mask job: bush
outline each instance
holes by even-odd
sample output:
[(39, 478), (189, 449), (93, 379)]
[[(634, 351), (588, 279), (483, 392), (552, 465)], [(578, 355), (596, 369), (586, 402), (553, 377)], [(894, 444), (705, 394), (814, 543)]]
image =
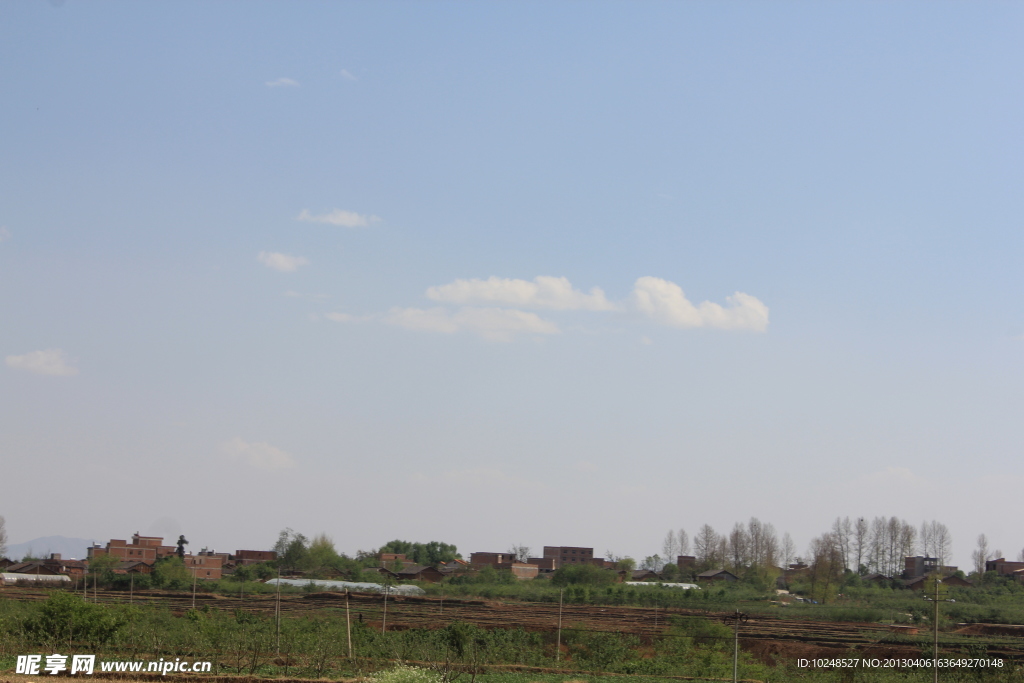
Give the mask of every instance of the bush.
[(86, 603), (76, 594), (61, 591), (52, 594), (35, 615), (26, 620), (24, 628), (26, 634), (30, 639), (39, 644), (65, 643), (80, 642), (95, 645), (105, 643), (111, 639), (124, 622), (122, 616), (113, 610), (99, 605)]

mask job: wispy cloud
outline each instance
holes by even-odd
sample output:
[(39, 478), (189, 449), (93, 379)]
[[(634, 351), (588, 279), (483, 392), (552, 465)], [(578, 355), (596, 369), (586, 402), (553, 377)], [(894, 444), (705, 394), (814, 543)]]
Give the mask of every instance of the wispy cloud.
[(636, 281), (632, 295), (632, 302), (635, 309), (659, 323), (680, 328), (709, 327), (720, 329), (766, 331), (769, 320), (769, 308), (756, 297), (740, 292), (726, 298), (728, 307), (707, 301), (695, 305), (688, 300), (680, 286), (670, 281), (655, 277), (641, 277)]
[[(575, 289), (566, 277), (538, 276), (531, 281), (493, 277), (486, 279), (458, 279), (447, 284), (428, 288), (425, 295), (431, 300), (456, 307), (437, 306), (432, 308), (394, 307), (386, 313), (359, 317), (344, 313), (325, 313), (324, 317), (337, 322), (346, 323), (375, 320), (406, 329), (445, 334), (469, 331), (491, 341), (511, 341), (520, 335), (549, 335), (562, 333), (557, 323), (522, 309), (543, 309), (551, 311), (572, 311), (638, 313), (655, 323), (680, 328), (706, 327), (727, 330), (766, 331), (770, 309), (756, 297), (740, 292), (726, 298), (726, 306), (708, 301), (696, 305), (688, 300), (680, 286), (670, 281), (654, 277), (642, 277), (636, 280), (631, 295), (619, 302), (610, 301), (601, 288), (593, 287), (587, 292)], [(649, 346), (653, 340), (643, 335), (639, 343)], [(472, 304), (507, 304), (505, 307)]]
[(264, 84), (269, 87), (299, 87), (300, 85), (298, 82), (292, 79), (283, 77), (270, 81), (268, 81)]
[(296, 218), (296, 220), (307, 222), (323, 223), (350, 228), (367, 227), (382, 220), (379, 216), (368, 214), (360, 214), (355, 212), (338, 209), (322, 214), (313, 214), (307, 209), (303, 209)]
[(341, 77), (346, 80), (351, 81), (358, 81), (358, 78), (346, 69), (342, 69), (340, 72)]
[(507, 342), (512, 340), (516, 334), (558, 334), (560, 330), (555, 323), (543, 319), (533, 313), (513, 309), (495, 308), (477, 308), (465, 307), (453, 312), (441, 307), (428, 309), (408, 308), (393, 308), (384, 318), (385, 322), (408, 329), (448, 334), (452, 334), (463, 330), (472, 332), (487, 340)]
[(246, 442), (238, 436), (221, 445), (221, 452), (230, 458), (238, 460), (254, 468), (271, 471), (296, 467), (296, 461), (291, 454), (268, 443), (262, 442)]
[(11, 233), (5, 226), (0, 226), (0, 243), (6, 240), (11, 238)]
[(435, 301), (460, 304), (502, 304), (519, 307), (558, 310), (581, 310), (602, 311), (615, 310), (616, 306), (609, 302), (601, 288), (594, 287), (587, 293), (575, 289), (566, 277), (538, 276), (532, 281), (517, 279), (504, 279), (492, 276), (486, 280), (476, 279), (458, 279), (449, 284), (431, 287), (426, 292), (427, 297)]
[(282, 253), (262, 251), (257, 256), (258, 261), (268, 267), (281, 272), (293, 272), (302, 266), (308, 265), (309, 261), (304, 257), (298, 256), (294, 256)]
[(48, 349), (35, 351), (22, 355), (11, 355), (6, 357), (6, 363), (9, 367), (43, 375), (54, 376), (70, 376), (78, 374), (78, 369), (70, 365), (62, 349)]

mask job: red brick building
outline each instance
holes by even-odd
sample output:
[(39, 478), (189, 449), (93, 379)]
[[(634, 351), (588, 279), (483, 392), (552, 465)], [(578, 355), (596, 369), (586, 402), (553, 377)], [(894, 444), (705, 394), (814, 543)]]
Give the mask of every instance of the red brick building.
[(593, 552), (593, 548), (562, 546), (556, 547), (548, 546), (544, 546), (543, 553), (544, 559), (549, 559), (553, 560), (555, 570), (566, 565), (591, 563), (594, 558)]
[(1004, 558), (995, 559), (987, 561), (985, 567), (985, 572), (994, 571), (1001, 576), (1013, 575), (1016, 571), (1024, 570), (1024, 562), (1012, 561), (1008, 561)]
[(236, 565), (246, 565), (259, 563), (276, 561), (277, 555), (275, 551), (241, 550), (237, 550), (232, 558)]

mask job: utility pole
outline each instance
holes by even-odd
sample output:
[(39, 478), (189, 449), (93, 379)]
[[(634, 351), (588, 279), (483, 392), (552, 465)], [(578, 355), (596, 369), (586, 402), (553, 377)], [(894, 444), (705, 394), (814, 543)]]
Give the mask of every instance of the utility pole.
[(556, 652), (556, 662), (560, 661), (560, 646), (562, 622), (563, 592), (560, 588), (559, 597), (559, 601), (558, 624), (557, 629)]
[(132, 572), (130, 576), (130, 604), (133, 604), (133, 594), (134, 576), (134, 572)]
[(389, 584), (386, 581), (384, 585), (384, 601), (383, 605), (382, 626), (382, 635), (386, 630), (386, 622), (387, 600), (388, 594), (390, 590)]
[(196, 605), (196, 598), (197, 576), (197, 567), (193, 566), (193, 575), (194, 579), (193, 583), (192, 604), (192, 609), (195, 609)]
[(740, 614), (737, 607), (735, 615), (734, 646), (733, 677), (733, 683), (738, 683), (738, 633), (740, 618)]
[(350, 613), (349, 592), (346, 588), (346, 628), (347, 634), (348, 656), (349, 660), (353, 658), (352, 646), (351, 628)]
[(933, 628), (934, 639), (933, 642), (933, 677), (934, 683), (938, 683), (938, 616), (939, 594), (939, 587), (941, 582), (936, 575), (935, 586), (934, 605)]
[(280, 600), (281, 592), (281, 584), (280, 567), (278, 567), (277, 594), (276, 592), (276, 645), (277, 655), (280, 656), (280, 632), (281, 610), (281, 604)]

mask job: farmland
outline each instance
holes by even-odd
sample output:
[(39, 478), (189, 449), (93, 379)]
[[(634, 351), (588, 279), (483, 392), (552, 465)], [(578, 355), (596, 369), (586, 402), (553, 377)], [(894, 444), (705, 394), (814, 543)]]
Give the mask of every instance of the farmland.
[[(386, 603), (383, 595), (327, 592), (294, 592), (280, 595), (280, 612), (284, 620), (323, 619), (344, 623), (347, 605), (350, 620), (364, 628), (394, 632), (442, 629), (458, 622), (489, 630), (515, 628), (550, 639), (562, 625), (563, 638), (576, 634), (619, 634), (634, 638), (641, 648), (653, 648), (655, 644), (683, 637), (677, 625), (705, 621), (722, 625), (713, 635), (697, 636), (707, 640), (732, 641), (736, 610), (727, 610), (587, 605), (458, 598), (389, 596)], [(801, 658), (867, 657), (878, 658), (916, 658), (931, 644), (931, 633), (896, 630), (879, 623), (784, 617), (781, 609), (769, 614), (762, 604), (743, 609), (739, 627), (739, 647), (762, 664), (786, 664)], [(195, 610), (210, 614), (247, 615), (272, 622), (279, 602), (275, 594), (225, 595), (169, 591), (139, 591), (129, 594), (122, 591), (89, 591), (88, 600), (104, 605), (161, 610), (179, 619)], [(1017, 627), (974, 624), (954, 628), (941, 633), (940, 648), (945, 653), (979, 652), (1013, 661), (1024, 661), (1024, 636)], [(2, 590), (3, 599), (33, 604), (45, 601), (51, 593), (41, 589), (13, 587)]]

